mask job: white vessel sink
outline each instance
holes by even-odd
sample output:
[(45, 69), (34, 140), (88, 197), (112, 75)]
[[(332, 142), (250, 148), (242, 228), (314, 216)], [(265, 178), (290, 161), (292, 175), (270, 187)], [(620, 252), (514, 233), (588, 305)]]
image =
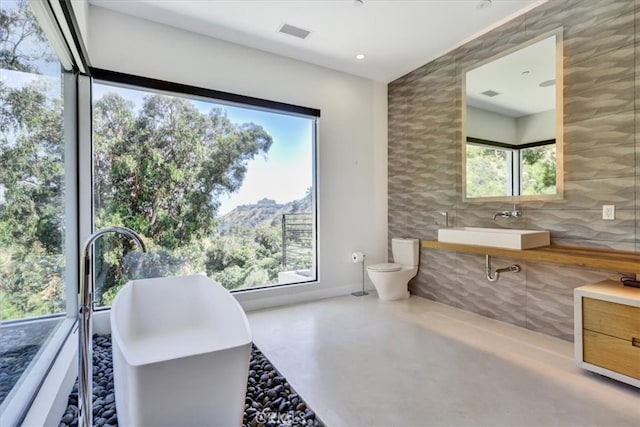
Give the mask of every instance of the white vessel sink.
[(548, 246), (550, 243), (550, 235), (549, 231), (513, 229), (487, 228), (469, 227), (458, 227), (454, 228), (438, 229), (438, 242), (484, 246), (520, 250)]

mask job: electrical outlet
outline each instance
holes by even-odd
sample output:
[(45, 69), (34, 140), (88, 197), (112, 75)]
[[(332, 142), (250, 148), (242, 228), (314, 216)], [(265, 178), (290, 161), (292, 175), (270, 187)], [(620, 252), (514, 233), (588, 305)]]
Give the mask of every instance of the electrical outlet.
[(614, 220), (615, 218), (615, 205), (603, 205), (602, 208), (602, 219), (605, 220)]

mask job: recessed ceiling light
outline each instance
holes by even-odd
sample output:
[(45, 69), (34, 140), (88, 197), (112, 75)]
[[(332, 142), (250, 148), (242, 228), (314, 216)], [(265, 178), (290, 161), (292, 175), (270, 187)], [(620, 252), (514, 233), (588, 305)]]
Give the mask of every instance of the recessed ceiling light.
[(544, 81), (539, 84), (540, 87), (545, 87), (554, 86), (556, 82), (555, 79), (552, 79)]
[(363, 54), (357, 54), (356, 57), (356, 59), (361, 60), (365, 59), (366, 56)]
[(526, 70), (521, 73), (522, 75), (526, 75), (530, 74), (530, 71)]
[(492, 0), (480, 0), (477, 7), (479, 8), (477, 9), (484, 9), (490, 7), (492, 4)]

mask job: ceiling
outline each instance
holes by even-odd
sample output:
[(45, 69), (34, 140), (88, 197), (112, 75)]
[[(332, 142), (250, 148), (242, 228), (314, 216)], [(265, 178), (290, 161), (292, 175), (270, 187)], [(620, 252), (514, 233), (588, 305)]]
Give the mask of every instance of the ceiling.
[[(91, 4), (194, 32), (382, 82), (389, 82), (415, 69), (460, 45), (546, 1), (540, 0), (406, 0), (271, 0), (88, 0)], [(284, 23), (312, 32), (305, 40), (278, 32)], [(365, 59), (356, 59), (356, 54), (365, 54)], [(487, 7), (481, 7), (482, 3), (492, 3)]]
[(554, 35), (521, 48), (509, 54), (467, 71), (465, 83), (467, 105), (515, 118), (552, 110), (556, 108), (556, 87), (555, 83), (557, 66), (556, 39)]

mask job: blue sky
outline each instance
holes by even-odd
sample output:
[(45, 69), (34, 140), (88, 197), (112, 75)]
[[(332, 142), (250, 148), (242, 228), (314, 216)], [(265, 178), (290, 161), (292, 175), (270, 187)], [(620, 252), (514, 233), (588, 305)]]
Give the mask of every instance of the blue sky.
[[(219, 214), (225, 214), (237, 206), (244, 204), (252, 204), (263, 198), (272, 199), (279, 203), (284, 203), (301, 198), (305, 195), (306, 191), (312, 184), (313, 119), (258, 110), (206, 102), (190, 99), (199, 110), (206, 113), (216, 106), (225, 109), (230, 120), (237, 124), (251, 122), (261, 125), (273, 139), (273, 143), (266, 156), (258, 156), (249, 162), (243, 185), (238, 191), (221, 199)], [(94, 102), (109, 92), (115, 92), (134, 102), (137, 109), (141, 106), (143, 99), (149, 92), (101, 84), (94, 84), (93, 89)]]
[(227, 106), (226, 110), (229, 118), (234, 122), (240, 123), (253, 122), (261, 125), (273, 139), (273, 144), (266, 159), (260, 156), (250, 161), (243, 185), (239, 191), (222, 200), (220, 213), (225, 213), (231, 210), (236, 206), (242, 204), (254, 203), (260, 199), (266, 197), (281, 203), (301, 198), (305, 195), (306, 191), (312, 184), (312, 151), (313, 123), (312, 119), (243, 108), (231, 107)]

